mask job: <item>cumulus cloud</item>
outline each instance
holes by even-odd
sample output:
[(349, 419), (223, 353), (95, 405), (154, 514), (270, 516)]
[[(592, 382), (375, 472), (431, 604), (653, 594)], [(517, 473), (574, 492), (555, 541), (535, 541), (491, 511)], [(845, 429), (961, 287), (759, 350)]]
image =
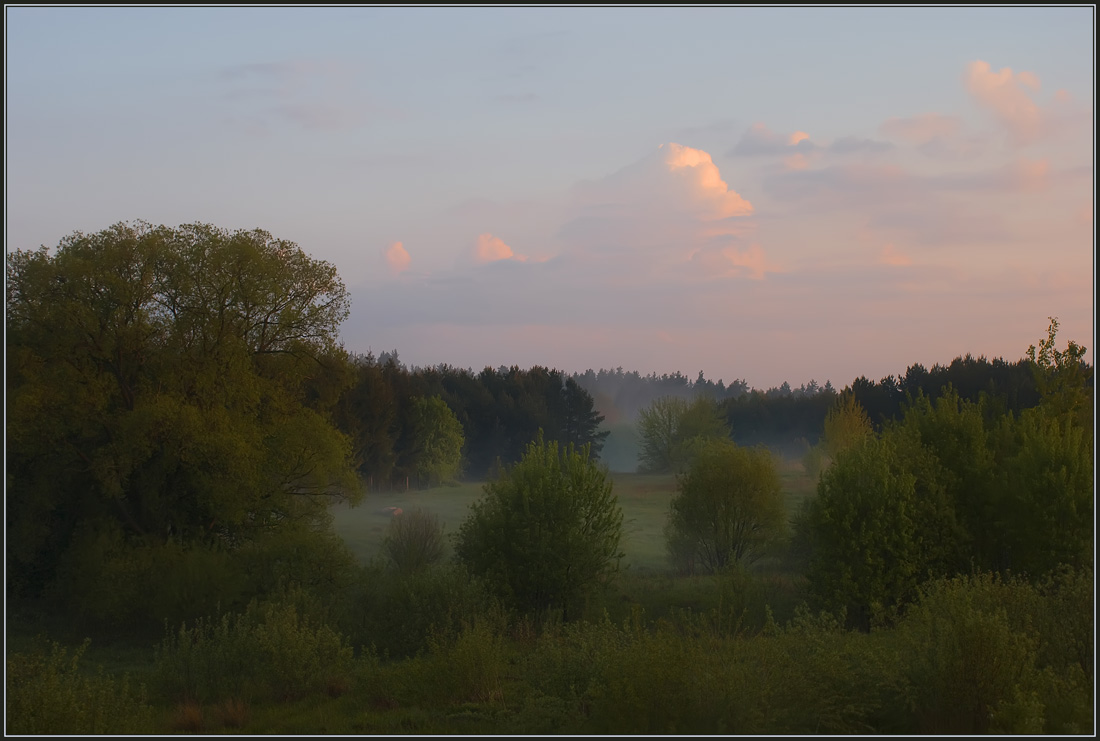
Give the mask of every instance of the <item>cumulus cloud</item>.
[(1043, 128), (1043, 112), (1023, 88), (1037, 91), (1040, 83), (1037, 76), (1027, 71), (1016, 74), (1007, 66), (995, 73), (988, 62), (977, 60), (968, 65), (965, 77), (966, 88), (979, 104), (994, 114), (997, 119), (1009, 132), (1015, 143), (1022, 145), (1031, 143), (1039, 137)]
[(755, 212), (751, 202), (729, 186), (708, 152), (676, 143), (665, 143), (642, 159), (604, 178), (577, 184), (572, 190), (570, 202), (565, 206), (566, 221), (555, 234), (567, 251), (594, 253), (647, 253), (655, 258), (666, 257), (681, 259), (694, 247), (719, 235), (738, 234), (746, 228), (746, 218)]
[(791, 154), (792, 148), (804, 153), (813, 150), (815, 146), (806, 133), (801, 131), (797, 131), (785, 137), (772, 131), (764, 123), (758, 122), (752, 125), (743, 135), (733, 149), (728, 152), (728, 156), (747, 156), (776, 155), (785, 156)]
[(723, 218), (749, 215), (754, 211), (751, 203), (734, 191), (730, 190), (708, 152), (674, 143), (660, 146), (667, 153), (664, 160), (670, 172), (682, 179), (698, 204), (706, 204), (699, 214), (706, 218)]
[(411, 260), (410, 254), (399, 240), (391, 244), (384, 250), (383, 255), (390, 269), (393, 274), (399, 274), (409, 267)]
[(527, 256), (517, 255), (512, 248), (499, 238), (494, 236), (490, 233), (483, 233), (478, 236), (474, 248), (474, 259), (481, 264), (503, 260), (527, 261)]

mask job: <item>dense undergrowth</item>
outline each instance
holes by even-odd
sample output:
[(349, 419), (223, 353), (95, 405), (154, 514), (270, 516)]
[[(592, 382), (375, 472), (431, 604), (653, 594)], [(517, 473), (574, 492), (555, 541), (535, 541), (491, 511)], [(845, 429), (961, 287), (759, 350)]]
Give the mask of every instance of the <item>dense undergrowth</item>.
[(661, 607), (650, 594), (648, 609), (630, 595), (661, 591), (657, 576), (631, 578), (588, 607), (586, 618), (563, 624), (554, 618), (510, 615), (495, 605), (478, 583), (453, 565), (439, 564), (411, 574), (377, 565), (358, 571), (356, 586), (336, 603), (298, 586), (238, 610), (164, 626), (160, 640), (108, 671), (90, 658), (87, 642), (74, 649), (49, 639), (19, 639), (7, 658), (7, 732), (17, 734), (110, 733), (327, 733), (626, 734), (1090, 733), (1093, 726), (1093, 572), (1064, 570), (1038, 584), (981, 574), (927, 583), (917, 603), (892, 625), (875, 626), (870, 632), (846, 630), (842, 615), (812, 614), (803, 607), (777, 617), (766, 602), (768, 576), (735, 571), (691, 581)]

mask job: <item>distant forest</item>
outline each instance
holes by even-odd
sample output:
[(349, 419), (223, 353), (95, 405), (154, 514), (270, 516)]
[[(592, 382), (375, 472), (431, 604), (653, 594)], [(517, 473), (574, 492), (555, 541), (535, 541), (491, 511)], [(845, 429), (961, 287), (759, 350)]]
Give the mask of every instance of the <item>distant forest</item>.
[[(408, 412), (415, 399), (439, 397), (461, 425), (463, 437), (462, 477), (483, 480), (499, 465), (513, 464), (541, 428), (548, 438), (581, 446), (588, 443), (599, 456), (610, 434), (629, 439), (639, 412), (661, 397), (710, 398), (728, 422), (733, 440), (741, 445), (765, 445), (784, 455), (799, 456), (819, 441), (827, 412), (840, 393), (829, 381), (820, 386), (815, 380), (794, 389), (787, 383), (765, 390), (750, 389), (743, 379), (728, 383), (706, 379), (701, 371), (694, 380), (682, 374), (644, 375), (619, 368), (571, 374), (538, 366), (523, 370), (516, 366), (470, 370), (450, 366), (410, 367), (401, 362), (396, 351), (354, 356), (355, 381), (345, 393), (336, 412), (341, 428), (352, 438), (362, 474), (372, 486), (391, 487), (416, 482), (424, 449)], [(874, 381), (860, 375), (842, 390), (850, 390), (878, 430), (887, 420), (899, 418), (908, 400), (922, 395), (935, 400), (949, 385), (964, 399), (977, 402), (984, 394), (999, 411), (1017, 413), (1040, 402), (1029, 360), (978, 359), (968, 354), (945, 365), (910, 365), (903, 374)], [(627, 444), (616, 445), (614, 466), (619, 470), (633, 470), (633, 449)]]

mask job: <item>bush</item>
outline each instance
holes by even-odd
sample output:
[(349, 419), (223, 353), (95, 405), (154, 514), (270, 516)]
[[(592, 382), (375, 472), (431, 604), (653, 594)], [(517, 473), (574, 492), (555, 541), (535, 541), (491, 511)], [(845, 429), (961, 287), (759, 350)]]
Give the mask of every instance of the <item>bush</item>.
[(12, 734), (90, 735), (95, 734), (144, 734), (153, 731), (153, 710), (147, 703), (145, 686), (133, 687), (127, 677), (116, 679), (104, 674), (101, 666), (95, 675), (85, 674), (78, 665), (90, 642), (86, 641), (70, 655), (57, 642), (31, 652), (12, 655), (7, 658), (6, 695), (6, 732)]
[(494, 601), (480, 580), (472, 579), (459, 563), (410, 573), (402, 573), (375, 565), (364, 570), (362, 579), (355, 585), (348, 614), (339, 624), (343, 633), (357, 646), (372, 646), (383, 657), (392, 659), (412, 657), (426, 648), (433, 633), (458, 634), (464, 624), (470, 623), (493, 608)]
[(511, 606), (523, 612), (545, 613), (560, 611), (564, 616), (593, 590), (606, 583), (618, 571), (623, 516), (605, 469), (592, 460), (587, 447), (578, 451), (571, 445), (559, 453), (557, 442), (544, 443), (541, 432), (536, 441), (529, 445), (523, 459), (485, 486), (485, 497), (472, 505), (472, 514), (462, 523), (455, 546), (457, 556), (476, 575), (484, 576), (488, 584)]
[(678, 493), (671, 499), (668, 536), (669, 554), (682, 570), (685, 557), (710, 573), (739, 562), (750, 563), (760, 558), (782, 534), (785, 524), (783, 497), (779, 475), (771, 455), (765, 450), (739, 447), (730, 441), (717, 441), (701, 446), (688, 472), (679, 480)]
[(167, 542), (151, 543), (126, 538), (120, 526), (109, 521), (92, 520), (78, 529), (69, 552), (61, 559), (58, 577), (50, 595), (67, 609), (103, 624), (127, 625), (143, 629), (154, 629), (165, 621), (178, 622), (223, 609), (243, 606), (246, 578), (239, 562), (226, 550), (214, 544)]
[[(906, 651), (909, 680), (914, 689), (913, 704), (918, 733), (981, 734), (992, 732), (1033, 733), (1042, 730), (1042, 704), (1036, 703), (1031, 693), (1040, 686), (1037, 665), (1039, 637), (1029, 623), (1036, 593), (1025, 583), (1001, 582), (988, 574), (933, 582), (922, 588), (920, 600), (899, 626), (899, 635)], [(1010, 723), (1015, 727), (994, 727)]]
[(445, 550), (444, 535), (438, 517), (419, 509), (393, 517), (382, 545), (383, 552), (393, 566), (403, 572), (414, 572), (436, 564), (442, 560)]
[(249, 594), (252, 598), (280, 601), (294, 600), (303, 615), (308, 614), (316, 620), (335, 625), (350, 609), (348, 596), (361, 574), (361, 567), (343, 540), (331, 531), (310, 526), (289, 525), (241, 547), (234, 555), (234, 560), (247, 575)]
[(157, 649), (155, 672), (161, 691), (183, 700), (194, 700), (201, 703), (234, 699), (288, 700), (327, 691), (332, 682), (351, 676), (353, 652), (341, 635), (324, 625), (315, 625), (302, 617), (294, 605), (251, 603), (244, 613), (222, 616), (219, 620), (199, 619), (189, 629), (185, 623), (176, 632), (169, 632)]

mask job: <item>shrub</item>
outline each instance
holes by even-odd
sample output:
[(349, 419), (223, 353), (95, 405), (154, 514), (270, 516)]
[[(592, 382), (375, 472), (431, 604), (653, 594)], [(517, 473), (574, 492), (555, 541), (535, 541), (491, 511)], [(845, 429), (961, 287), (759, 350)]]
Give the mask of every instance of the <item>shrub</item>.
[(427, 648), (432, 633), (457, 634), (463, 626), (490, 610), (494, 602), (481, 580), (471, 579), (465, 568), (459, 564), (449, 564), (408, 574), (376, 566), (365, 568), (350, 597), (350, 609), (339, 625), (355, 646), (373, 646), (380, 655), (389, 658), (410, 657)]
[[(1038, 635), (1030, 625), (1028, 606), (1034, 594), (1028, 585), (1015, 582), (1002, 582), (987, 574), (932, 582), (922, 588), (920, 600), (897, 628), (907, 656), (907, 669), (914, 692), (913, 705), (918, 733), (979, 734), (1001, 731), (1018, 733), (1034, 732), (1036, 723), (1042, 729), (1042, 707), (1031, 694), (1039, 685), (1037, 666)], [(1000, 725), (1011, 722), (1016, 728), (994, 728), (994, 722)]]
[(588, 447), (577, 450), (571, 445), (560, 453), (557, 442), (545, 443), (540, 432), (521, 460), (485, 486), (485, 496), (472, 505), (472, 514), (462, 523), (455, 546), (457, 556), (475, 575), (484, 576), (490, 586), (511, 606), (523, 612), (548, 614), (557, 611), (566, 616), (585, 596), (608, 581), (618, 571), (623, 516), (605, 469), (591, 459)]
[(438, 517), (419, 509), (393, 517), (383, 543), (383, 552), (393, 566), (404, 573), (418, 571), (438, 563), (442, 560), (445, 550), (444, 535)]
[(219, 619), (198, 619), (190, 628), (184, 623), (176, 632), (169, 632), (157, 649), (155, 672), (161, 688), (166, 694), (202, 702), (242, 698), (287, 700), (325, 692), (335, 679), (350, 676), (353, 652), (341, 636), (326, 625), (315, 625), (300, 615), (295, 605), (251, 603), (244, 613), (223, 616)]
[(57, 643), (29, 652), (9, 656), (7, 660), (6, 692), (7, 732), (13, 734), (89, 735), (94, 734), (140, 734), (152, 732), (153, 710), (147, 703), (145, 686), (132, 687), (127, 676), (118, 679), (105, 675), (101, 666), (95, 674), (89, 675), (80, 670), (80, 661), (90, 641), (86, 641), (69, 656), (67, 650)]
[(670, 502), (668, 545), (670, 556), (682, 562), (688, 557), (693, 564), (714, 573), (734, 563), (749, 563), (760, 558), (782, 534), (785, 522), (782, 488), (774, 461), (766, 450), (739, 447), (730, 441), (717, 441), (701, 446), (689, 470), (679, 481), (678, 492)]
[(167, 620), (174, 622), (190, 620), (221, 608), (233, 608), (244, 603), (245, 576), (237, 560), (226, 550), (214, 544), (167, 542), (151, 543), (127, 538), (116, 523), (92, 520), (78, 529), (72, 545), (60, 562), (58, 577), (50, 596), (68, 609), (103, 624), (125, 624), (150, 630)]

